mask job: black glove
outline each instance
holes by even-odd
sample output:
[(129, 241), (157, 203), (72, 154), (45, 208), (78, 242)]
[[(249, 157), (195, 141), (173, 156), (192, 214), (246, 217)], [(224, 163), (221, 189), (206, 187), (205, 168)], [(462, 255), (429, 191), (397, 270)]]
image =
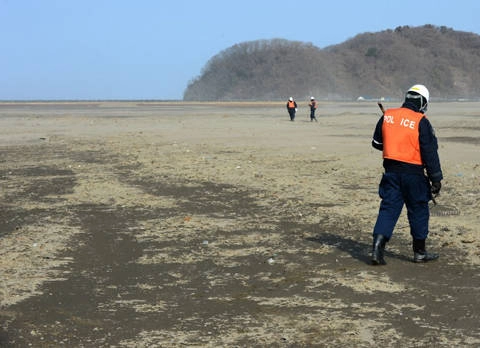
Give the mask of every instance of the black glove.
[(431, 193), (434, 195), (438, 195), (440, 193), (441, 187), (442, 187), (441, 182), (433, 182), (431, 185)]

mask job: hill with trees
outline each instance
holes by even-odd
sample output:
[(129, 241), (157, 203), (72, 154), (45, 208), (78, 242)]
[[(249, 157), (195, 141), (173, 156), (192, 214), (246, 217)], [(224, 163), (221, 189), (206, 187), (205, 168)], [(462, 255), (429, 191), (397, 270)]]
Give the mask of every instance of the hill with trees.
[(402, 98), (406, 89), (416, 83), (423, 83), (429, 88), (432, 99), (447, 100), (463, 98), (476, 99), (480, 98), (480, 35), (459, 31), (441, 26), (426, 25), (418, 27), (403, 26), (375, 33), (362, 33), (342, 43), (321, 49), (310, 43), (280, 39), (260, 40), (237, 44), (217, 54), (208, 61), (199, 76), (190, 82), (184, 93), (184, 101), (283, 100), (291, 96), (301, 99), (313, 95), (320, 100), (352, 100), (362, 96), (368, 98)]

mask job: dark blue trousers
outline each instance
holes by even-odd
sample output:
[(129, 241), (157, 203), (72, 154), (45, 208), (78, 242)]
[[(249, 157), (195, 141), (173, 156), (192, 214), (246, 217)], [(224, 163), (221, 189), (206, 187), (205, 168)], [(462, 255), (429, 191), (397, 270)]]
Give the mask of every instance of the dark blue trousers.
[(292, 122), (295, 118), (296, 113), (295, 109), (288, 109), (289, 115)]
[(407, 209), (407, 215), (410, 227), (410, 232), (413, 238), (423, 240), (427, 238), (429, 230), (429, 210), (428, 203), (431, 198), (430, 184), (427, 177), (423, 175), (387, 172), (382, 177), (379, 187), (379, 195), (382, 199), (376, 223), (374, 228), (373, 235), (381, 234), (390, 239), (403, 207), (405, 205)]

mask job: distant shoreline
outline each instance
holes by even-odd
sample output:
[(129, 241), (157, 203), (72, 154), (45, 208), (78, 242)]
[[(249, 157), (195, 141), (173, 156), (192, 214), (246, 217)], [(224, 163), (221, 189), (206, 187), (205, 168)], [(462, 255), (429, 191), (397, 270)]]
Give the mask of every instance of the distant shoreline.
[[(216, 104), (229, 105), (269, 103), (276, 103), (283, 102), (283, 100), (242, 100), (194, 101), (189, 101), (170, 99), (172, 100), (152, 99), (101, 99), (97, 100), (93, 99), (65, 100), (37, 100), (33, 99), (31, 100), (0, 100), (0, 104), (8, 105), (9, 104), (28, 104), (32, 105), (43, 104), (68, 104), (121, 103), (126, 103), (151, 104), (159, 103), (163, 105), (168, 103), (183, 104), (189, 104), (187, 105), (198, 104), (207, 105)], [(339, 102), (346, 103), (362, 103), (382, 101), (395, 102), (400, 102), (403, 100), (396, 98), (390, 98), (387, 100), (380, 98), (373, 98), (367, 99), (354, 100), (350, 99), (340, 100), (326, 100), (318, 99), (319, 102), (332, 103)], [(432, 97), (431, 102), (439, 103), (442, 102), (480, 102), (480, 98), (463, 98), (441, 99), (436, 99)], [(302, 100), (297, 98), (297, 101)]]

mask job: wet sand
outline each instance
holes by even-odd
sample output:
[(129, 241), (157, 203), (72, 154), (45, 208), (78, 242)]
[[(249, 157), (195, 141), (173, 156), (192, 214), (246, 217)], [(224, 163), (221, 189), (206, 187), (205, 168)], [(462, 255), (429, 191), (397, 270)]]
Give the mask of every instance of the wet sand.
[[(387, 250), (387, 267), (369, 266), (371, 234), (379, 203), (377, 189), (382, 170), (380, 153), (369, 146), (379, 111), (375, 103), (319, 103), (318, 123), (310, 123), (306, 103), (301, 104), (295, 122), (290, 122), (283, 103), (251, 103), (67, 102), (63, 103), (0, 103), (0, 254), (0, 347), (179, 347), (371, 347), (376, 346), (479, 347), (480, 277), (479, 197), (480, 193), (480, 103), (432, 103), (428, 115), (436, 130), (445, 179), (437, 205), (458, 214), (431, 216), (428, 247), (442, 256), (436, 263), (413, 264), (408, 222), (403, 212)], [(400, 103), (384, 103), (385, 107), (396, 107)]]

